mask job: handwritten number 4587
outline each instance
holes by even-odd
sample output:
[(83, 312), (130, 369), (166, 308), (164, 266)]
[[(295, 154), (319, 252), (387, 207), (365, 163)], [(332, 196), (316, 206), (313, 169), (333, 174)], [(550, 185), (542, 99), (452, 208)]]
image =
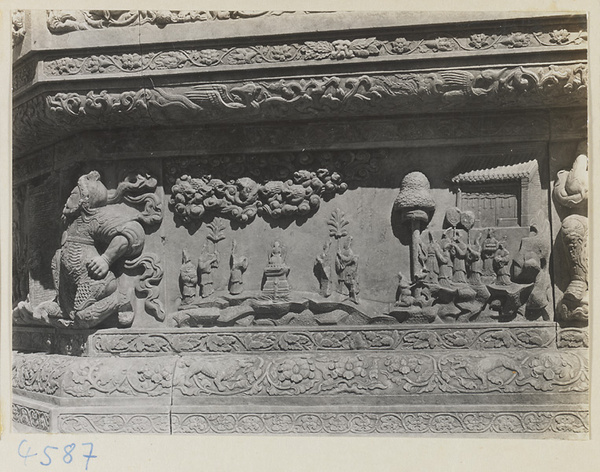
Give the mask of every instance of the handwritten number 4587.
[[(40, 461), (40, 465), (45, 466), (50, 466), (53, 460), (61, 460), (66, 464), (70, 464), (74, 458), (73, 453), (76, 447), (75, 442), (64, 446), (62, 451), (59, 453), (52, 452), (60, 448), (53, 446), (46, 446), (43, 451), (44, 459)], [(31, 453), (31, 447), (27, 445), (27, 440), (22, 440), (19, 445), (18, 450), (19, 456), (24, 459), (24, 464), (27, 465), (27, 460), (38, 455), (38, 453)], [(87, 446), (87, 454), (82, 454), (82, 457), (86, 459), (85, 466), (85, 470), (88, 470), (89, 463), (92, 458), (96, 458), (97, 456), (93, 454), (93, 443), (81, 443), (82, 448)], [(56, 457), (60, 454), (61, 458)]]

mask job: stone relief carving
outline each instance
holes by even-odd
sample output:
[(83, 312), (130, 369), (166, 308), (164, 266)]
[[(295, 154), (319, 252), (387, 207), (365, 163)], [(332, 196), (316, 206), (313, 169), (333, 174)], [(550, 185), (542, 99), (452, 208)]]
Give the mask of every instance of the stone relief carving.
[(358, 304), (359, 285), (358, 276), (358, 256), (353, 251), (351, 247), (353, 238), (350, 235), (342, 244), (336, 253), (335, 266), (338, 277), (339, 289), (341, 291), (343, 286), (345, 288), (351, 301)]
[(47, 28), (53, 34), (62, 34), (82, 30), (135, 26), (147, 24), (155, 25), (162, 28), (169, 24), (201, 22), (220, 20), (232, 20), (253, 18), (265, 16), (279, 16), (283, 14), (298, 13), (290, 11), (217, 11), (177, 10), (53, 10), (47, 10)]
[(175, 213), (185, 221), (202, 219), (205, 213), (227, 217), (241, 224), (249, 224), (257, 214), (264, 218), (295, 218), (317, 212), (322, 198), (327, 200), (347, 189), (347, 185), (336, 171), (332, 173), (326, 169), (320, 169), (315, 172), (300, 170), (294, 172), (293, 178), (286, 181), (274, 180), (260, 184), (248, 176), (227, 182), (207, 175), (197, 178), (184, 175), (177, 179), (173, 187), (170, 201)]
[[(550, 321), (554, 311), (549, 266), (553, 246), (546, 211), (534, 218), (523, 197), (530, 182), (532, 202), (547, 200), (547, 142), (570, 142), (586, 134), (587, 67), (583, 62), (548, 66), (551, 54), (583, 56), (587, 33), (550, 27), (540, 30), (422, 34), (423, 30), (359, 37), (330, 36), (324, 40), (246, 46), (234, 43), (213, 49), (149, 50), (141, 54), (115, 51), (20, 64), (16, 76), (15, 146), (25, 156), (14, 180), (36, 182), (49, 170), (64, 169), (66, 176), (83, 157), (76, 150), (90, 138), (90, 160), (160, 158), (177, 228), (170, 234), (149, 235), (162, 222), (162, 190), (150, 175), (128, 177), (121, 199), (105, 188), (95, 173), (84, 175), (65, 206), (66, 236), (54, 261), (56, 298), (42, 306), (27, 300), (16, 307), (13, 347), (36, 354), (14, 353), (14, 421), (49, 432), (240, 433), (514, 433), (581, 437), (590, 431), (586, 403), (589, 392), (587, 310), (587, 153), (582, 152), (570, 169), (557, 175), (554, 197), (562, 222), (558, 243), (564, 242), (571, 273), (559, 311), (564, 328)], [(168, 24), (244, 18), (244, 12), (87, 11), (48, 13), (50, 33), (146, 25), (148, 30)], [(123, 77), (157, 71), (172, 74), (170, 86), (129, 90), (49, 90), (28, 101), (23, 84), (72, 76), (86, 81), (114, 73)], [(391, 72), (400, 61), (460, 57), (471, 62), (480, 51), (488, 51), (486, 65), (437, 71), (435, 65), (415, 71)], [(224, 77), (251, 64), (325, 68), (317, 77), (288, 74), (282, 78)], [(163, 274), (159, 259), (145, 249), (162, 245), (183, 262), (168, 271), (181, 289), (181, 304), (172, 279), (164, 298), (173, 311), (165, 315), (157, 293)], [(486, 66), (512, 49), (541, 55), (545, 47), (550, 55), (530, 66)], [(461, 156), (495, 164), (460, 172), (447, 159), (433, 175), (440, 146), (453, 145), (449, 158)], [(177, 82), (175, 71), (209, 70), (220, 66), (224, 81)], [(335, 397), (353, 409), (311, 411), (310, 404)], [(353, 222), (340, 210), (304, 221), (334, 196)], [(133, 316), (149, 313), (165, 324), (130, 326)], [(527, 147), (544, 150), (529, 160), (511, 158)], [(425, 171), (406, 174), (394, 203), (396, 177), (418, 167)], [(450, 393), (461, 408), (434, 405)], [(394, 150), (362, 151), (340, 149), (374, 147), (371, 142)], [(377, 206), (369, 215), (362, 199), (371, 195)], [(355, 73), (328, 68), (337, 61), (345, 62)], [(26, 292), (17, 277), (13, 295), (20, 300)], [(14, 244), (16, 261), (30, 239)], [(476, 150), (498, 150), (498, 155), (469, 155)], [(253, 406), (278, 402), (276, 412)], [(231, 248), (227, 267), (222, 267), (224, 247)], [(330, 234), (327, 239), (313, 231), (315, 223)], [(14, 231), (29, 233), (21, 227), (18, 207)], [(28, 151), (59, 140), (37, 155)], [(222, 220), (231, 220), (226, 242)], [(257, 17), (288, 12), (256, 12)], [(258, 216), (267, 220), (246, 228)], [(30, 408), (27, 403), (59, 406)], [(299, 282), (313, 284), (298, 292)]]
[(19, 67), (14, 69), (13, 76), (13, 81), (12, 83), (13, 91), (17, 91), (23, 87), (31, 83), (35, 77), (36, 73), (36, 62), (28, 62), (23, 65)]
[(13, 47), (14, 47), (22, 43), (27, 31), (26, 31), (24, 23), (24, 16), (25, 14), (23, 10), (12, 10), (12, 35)]
[(248, 266), (248, 260), (246, 256), (237, 254), (237, 243), (235, 239), (232, 242), (232, 247), (230, 259), (230, 275), (228, 287), (230, 295), (240, 295), (243, 291), (243, 275)]
[(589, 336), (586, 328), (559, 328), (557, 335), (557, 346), (560, 348), (585, 348), (589, 347)]
[(272, 45), (254, 45), (214, 49), (183, 49), (163, 51), (155, 51), (142, 54), (135, 53), (96, 55), (54, 59), (44, 63), (44, 73), (49, 76), (114, 73), (138, 73), (142, 71), (167, 70), (178, 70), (190, 68), (203, 68), (223, 65), (232, 66), (251, 64), (277, 64), (291, 62), (352, 60), (373, 57), (398, 57), (440, 54), (459, 51), (477, 54), (487, 50), (525, 49), (535, 47), (552, 47), (585, 46), (587, 42), (587, 32), (562, 29), (539, 33), (512, 33), (501, 35), (488, 35), (481, 33), (475, 33), (469, 36), (443, 37), (432, 39), (418, 39), (410, 40), (400, 37), (395, 39), (371, 37), (365, 38), (310, 41)]
[(18, 391), (36, 392), (40, 394), (71, 398), (112, 397), (139, 397), (152, 398), (170, 396), (175, 359), (166, 357), (156, 357), (152, 359), (126, 358), (91, 358), (56, 355), (52, 356), (42, 353), (33, 354), (19, 354), (14, 356), (13, 365), (13, 387)]
[(421, 226), (427, 226), (435, 209), (435, 202), (431, 194), (429, 181), (423, 173), (419, 172), (411, 172), (405, 176), (402, 180), (399, 193), (394, 203), (394, 210), (400, 213), (401, 221), (410, 223), (411, 239), (411, 276), (414, 282), (419, 276), (419, 270), (420, 240)]
[(197, 267), (193, 263), (185, 248), (182, 252), (182, 265), (180, 271), (181, 305), (184, 306), (191, 304), (196, 299), (198, 279)]
[(290, 292), (290, 287), (287, 278), (291, 268), (285, 264), (286, 254), (286, 249), (279, 241), (275, 241), (272, 246), (268, 259), (268, 263), (264, 270), (263, 275), (264, 282), (262, 288), (262, 295), (274, 300), (284, 300), (289, 298)]
[(49, 432), (50, 430), (50, 412), (26, 406), (13, 403), (12, 406), (12, 417), (13, 421), (26, 426), (37, 429), (37, 430)]
[(161, 433), (170, 433), (169, 417), (165, 414), (85, 414), (60, 414), (58, 417), (58, 430), (62, 433), (128, 433), (133, 434), (148, 433), (152, 434)]
[[(205, 352), (278, 351), (308, 351), (356, 349), (371, 350), (414, 350), (418, 351), (436, 349), (498, 349), (507, 348), (530, 349), (545, 347), (552, 347), (555, 340), (552, 329), (500, 328), (473, 328), (463, 329), (441, 328), (433, 330), (403, 329), (395, 329), (359, 331), (340, 330), (320, 331), (311, 331), (309, 327), (307, 331), (274, 332), (208, 334), (202, 333), (190, 333), (148, 334), (143, 336), (122, 334), (99, 334), (94, 336), (93, 348), (96, 352), (116, 354), (129, 353), (175, 352), (182, 353)], [(585, 347), (581, 333), (564, 333), (560, 339), (566, 347)]]
[(331, 294), (332, 278), (331, 263), (331, 259), (329, 255), (329, 251), (331, 246), (331, 241), (328, 240), (323, 247), (323, 252), (319, 254), (316, 258), (314, 266), (314, 272), (319, 282), (319, 292), (322, 297), (329, 297)]
[[(150, 107), (167, 108), (171, 105), (193, 111), (229, 111), (259, 113), (263, 107), (273, 113), (275, 104), (279, 113), (284, 111), (282, 106), (287, 105), (299, 112), (310, 113), (327, 109), (339, 111), (350, 111), (361, 103), (368, 107), (375, 107), (382, 111), (386, 109), (396, 109), (401, 99), (404, 105), (413, 108), (431, 103), (437, 106), (441, 98), (443, 103), (457, 105), (470, 99), (474, 100), (479, 104), (524, 104), (543, 104), (545, 100), (551, 100), (554, 105), (561, 100), (572, 105), (575, 98), (584, 103), (587, 91), (587, 67), (584, 63), (565, 66), (525, 67), (477, 70), (456, 70), (425, 73), (349, 76), (304, 79), (249, 82), (242, 84), (217, 84), (193, 86), (189, 91), (182, 94), (172, 93), (160, 88), (144, 89), (114, 94), (104, 91), (98, 93), (93, 91), (86, 95), (75, 93), (60, 93), (47, 97), (45, 109), (59, 116), (98, 116)], [(101, 103), (106, 105), (100, 109), (96, 106)]]
[[(520, 433), (536, 434), (587, 433), (589, 429), (589, 416), (586, 412), (550, 411), (486, 412), (452, 413), (429, 412), (413, 413), (336, 413), (332, 414), (314, 413), (291, 414), (287, 413), (216, 413), (172, 414), (171, 426), (166, 415), (104, 414), (61, 414), (58, 418), (60, 433), (163, 433), (168, 432), (170, 426), (175, 434), (190, 433), (256, 433), (263, 434), (318, 433), (349, 434), (386, 433), (390, 434), (407, 433), (489, 433), (493, 434)], [(18, 423), (44, 431), (49, 431), (49, 419), (22, 405), (13, 405), (13, 416)]]
[(330, 394), (395, 395), (443, 393), (540, 392), (586, 392), (589, 387), (586, 358), (572, 351), (549, 352), (531, 351), (510, 354), (505, 352), (455, 352), (442, 354), (409, 352), (405, 353), (355, 353), (345, 352), (275, 356), (216, 355), (209, 357), (182, 357), (176, 366), (173, 380), (174, 396), (193, 397), (228, 395), (273, 396)]
[(246, 433), (271, 434), (310, 433), (357, 434), (380, 433), (394, 434), (405, 433), (440, 433), (449, 434), (483, 433), (494, 434), (517, 433), (538, 434), (585, 433), (589, 432), (589, 415), (584, 412), (578, 413), (566, 411), (536, 411), (504, 412), (487, 411), (483, 412), (455, 413), (424, 412), (418, 413), (305, 413), (298, 414), (264, 413), (249, 414), (231, 413), (174, 414), (172, 418), (173, 433), (185, 433)]
[(411, 281), (406, 280), (400, 272), (395, 307), (387, 314), (400, 322), (420, 323), (464, 321), (504, 321), (530, 319), (550, 320), (553, 311), (549, 262), (551, 251), (549, 222), (541, 210), (530, 227), (530, 235), (522, 238), (518, 252), (513, 256), (508, 249), (507, 233), (500, 242), (494, 235), (497, 228), (474, 228), (476, 218), (471, 210), (462, 211), (456, 207), (447, 208), (445, 215), (446, 229), (438, 232), (438, 237), (429, 228), (421, 235), (420, 222), (427, 224), (435, 208), (435, 203), (430, 194), (429, 183), (423, 174), (414, 172), (406, 175), (402, 182), (399, 195), (394, 204), (394, 211), (401, 213), (401, 221), (408, 221), (411, 225)]
[(14, 109), (13, 122), (15, 126), (14, 140), (17, 152), (28, 146), (27, 138), (34, 128), (40, 139), (51, 141), (66, 133), (93, 127), (108, 120), (115, 124), (157, 125), (162, 123), (172, 125), (174, 119), (180, 121), (185, 117), (186, 122), (211, 122), (233, 116), (283, 118), (289, 119), (315, 116), (316, 112), (323, 117), (356, 116), (374, 110), (381, 114), (395, 113), (399, 109), (410, 111), (438, 111), (441, 106), (451, 109), (467, 109), (474, 105), (478, 109), (578, 105), (585, 106), (587, 102), (587, 67), (584, 63), (566, 66), (528, 67), (401, 74), (384, 74), (357, 76), (338, 76), (307, 79), (285, 79), (238, 83), (199, 85), (186, 90), (167, 90), (159, 87), (122, 92), (92, 91), (87, 93), (65, 92), (37, 96)]
[(159, 333), (140, 331), (125, 333), (121, 331), (103, 330), (78, 336), (61, 330), (36, 332), (24, 331), (22, 327), (15, 327), (13, 346), (15, 350), (48, 352), (67, 355), (131, 355), (150, 356), (160, 353), (171, 353), (300, 351), (305, 352), (347, 350), (403, 351), (458, 350), (472, 349), (477, 350), (555, 348), (571, 349), (588, 347), (588, 333), (580, 328), (564, 328), (557, 333), (554, 325), (484, 327), (471, 324), (465, 325), (431, 325), (424, 327), (401, 325), (394, 327), (329, 328), (325, 329), (314, 326), (292, 327), (285, 331), (274, 331), (266, 327), (261, 328), (255, 327), (253, 331), (244, 333), (224, 330), (216, 333), (178, 328)]
[[(60, 248), (53, 259), (53, 273), (56, 298), (33, 307), (28, 301), (20, 302), (13, 311), (13, 319), (15, 324), (39, 324), (60, 327), (73, 327), (82, 328), (96, 326), (113, 315), (118, 315), (118, 322), (122, 325), (130, 325), (135, 314), (132, 307), (133, 295), (145, 299), (144, 308), (150, 314), (160, 320), (164, 318), (164, 310), (158, 296), (157, 286), (162, 278), (162, 269), (156, 254), (144, 252), (144, 242), (147, 229), (162, 222), (162, 205), (155, 191), (158, 182), (148, 174), (131, 174), (114, 190), (108, 191), (100, 179), (100, 175), (96, 170), (80, 177), (64, 207), (62, 219), (66, 227)], [(142, 269), (142, 275), (132, 282), (123, 277), (123, 272)]]
[(587, 142), (581, 142), (577, 150), (578, 154), (570, 171), (559, 171), (556, 178), (553, 194), (556, 203), (569, 209), (572, 213), (565, 217), (562, 222), (560, 236), (567, 250), (569, 267), (571, 279), (559, 305), (558, 316), (562, 322), (576, 325), (588, 323), (588, 306), (589, 302), (588, 285), (588, 222), (587, 218), (588, 182)]

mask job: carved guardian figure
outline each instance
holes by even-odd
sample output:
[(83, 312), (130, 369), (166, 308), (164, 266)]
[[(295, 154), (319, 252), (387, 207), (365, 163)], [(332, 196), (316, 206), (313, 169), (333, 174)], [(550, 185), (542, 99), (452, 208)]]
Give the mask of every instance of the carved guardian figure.
[(564, 207), (570, 209), (572, 213), (563, 219), (560, 234), (566, 249), (570, 273), (570, 280), (559, 306), (559, 315), (562, 323), (579, 325), (588, 323), (588, 251), (587, 247), (588, 231), (587, 207), (588, 197), (588, 171), (587, 142), (581, 142), (577, 149), (577, 155), (570, 170), (558, 171), (553, 191), (554, 201)]
[[(162, 270), (158, 265), (157, 257), (152, 254), (143, 254), (146, 227), (162, 222), (162, 207), (154, 191), (157, 184), (156, 180), (146, 175), (132, 176), (120, 184), (115, 191), (109, 192), (102, 182), (98, 171), (93, 171), (79, 178), (64, 207), (62, 217), (66, 227), (62, 237), (62, 243), (53, 260), (53, 275), (57, 297), (32, 308), (28, 302), (21, 302), (12, 313), (17, 324), (39, 324), (60, 327), (89, 328), (97, 325), (112, 315), (119, 314), (119, 325), (129, 325), (133, 320), (132, 299), (134, 290), (139, 297), (147, 297), (145, 309), (159, 319), (164, 319), (164, 311), (157, 297), (156, 287), (162, 278)], [(145, 268), (135, 287), (126, 283), (121, 272), (138, 268)]]

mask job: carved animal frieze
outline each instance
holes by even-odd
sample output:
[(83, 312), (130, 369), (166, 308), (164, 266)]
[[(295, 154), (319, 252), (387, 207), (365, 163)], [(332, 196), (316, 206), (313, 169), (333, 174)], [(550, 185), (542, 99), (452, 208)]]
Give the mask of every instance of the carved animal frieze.
[(360, 116), (366, 113), (396, 114), (397, 110), (423, 112), (437, 112), (441, 107), (450, 111), (474, 107), (478, 109), (497, 109), (530, 108), (587, 105), (587, 67), (584, 63), (570, 65), (472, 70), (442, 71), (423, 73), (406, 73), (283, 79), (195, 85), (188, 88), (168, 89), (159, 87), (117, 92), (102, 91), (52, 93), (39, 95), (14, 108), (13, 124), (15, 128), (14, 139), (18, 153), (30, 145), (26, 139), (35, 131), (40, 138), (51, 142), (68, 133), (97, 127), (99, 124), (153, 126), (164, 124), (172, 127), (174, 123), (207, 123), (234, 118), (270, 120), (312, 118), (317, 114), (322, 117)]
[(250, 177), (242, 177), (228, 182), (209, 176), (195, 178), (185, 175), (178, 178), (173, 186), (170, 202), (175, 213), (185, 221), (194, 220), (202, 220), (205, 214), (219, 215), (243, 224), (251, 223), (256, 215), (269, 219), (296, 218), (313, 213), (319, 209), (321, 199), (328, 199), (347, 190), (347, 185), (339, 174), (325, 169), (320, 169), (315, 172), (300, 170), (294, 172), (292, 179), (286, 181), (274, 180), (260, 184)]
[(194, 397), (230, 395), (264, 396), (355, 394), (360, 395), (400, 395), (442, 393), (468, 393), (587, 392), (589, 385), (586, 356), (570, 351), (551, 352), (536, 350), (524, 352), (458, 352), (438, 354), (417, 352), (395, 353), (360, 353), (343, 352), (279, 356), (217, 355), (209, 357), (182, 357), (176, 367), (173, 382), (175, 396)]
[[(13, 311), (13, 319), (16, 324), (36, 324), (66, 327), (86, 328), (95, 326), (113, 315), (118, 315), (118, 323), (126, 326), (132, 323), (134, 314), (134, 295), (145, 300), (143, 305), (146, 312), (160, 320), (164, 319), (164, 310), (158, 296), (158, 285), (162, 278), (163, 272), (157, 255), (144, 252), (145, 232), (162, 221), (162, 204), (155, 192), (157, 185), (156, 179), (144, 173), (128, 175), (114, 190), (109, 191), (100, 180), (100, 175), (96, 170), (80, 177), (65, 205), (62, 213), (65, 226), (61, 245), (52, 262), (55, 298), (32, 307), (29, 301), (21, 301)], [(121, 263), (125, 272), (134, 273), (142, 269), (142, 273), (131, 280), (127, 279), (114, 268)]]

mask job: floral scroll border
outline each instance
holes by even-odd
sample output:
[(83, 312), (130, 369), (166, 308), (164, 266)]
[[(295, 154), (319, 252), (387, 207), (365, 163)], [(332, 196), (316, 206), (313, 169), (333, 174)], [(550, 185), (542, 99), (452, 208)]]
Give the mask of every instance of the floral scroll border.
[(66, 56), (44, 62), (43, 69), (45, 76), (103, 75), (115, 73), (136, 74), (147, 71), (198, 69), (222, 66), (244, 66), (254, 64), (271, 64), (355, 60), (377, 57), (389, 58), (461, 52), (480, 54), (484, 51), (573, 46), (587, 47), (587, 33), (581, 30), (571, 31), (563, 28), (545, 32), (514, 32), (506, 34), (494, 34), (476, 33), (460, 36), (446, 36), (423, 39), (399, 37), (392, 39), (382, 39), (375, 37), (364, 38), (310, 41), (274, 45), (270, 44), (212, 49), (185, 49), (140, 53), (90, 55), (73, 57)]
[(234, 413), (222, 414), (172, 414), (172, 434), (192, 433), (197, 434), (343, 434), (449, 434), (525, 434), (546, 435), (587, 434), (589, 430), (589, 416), (587, 412), (553, 411), (497, 412), (484, 412), (452, 413), (429, 412), (387, 413), (267, 413), (245, 414)]

